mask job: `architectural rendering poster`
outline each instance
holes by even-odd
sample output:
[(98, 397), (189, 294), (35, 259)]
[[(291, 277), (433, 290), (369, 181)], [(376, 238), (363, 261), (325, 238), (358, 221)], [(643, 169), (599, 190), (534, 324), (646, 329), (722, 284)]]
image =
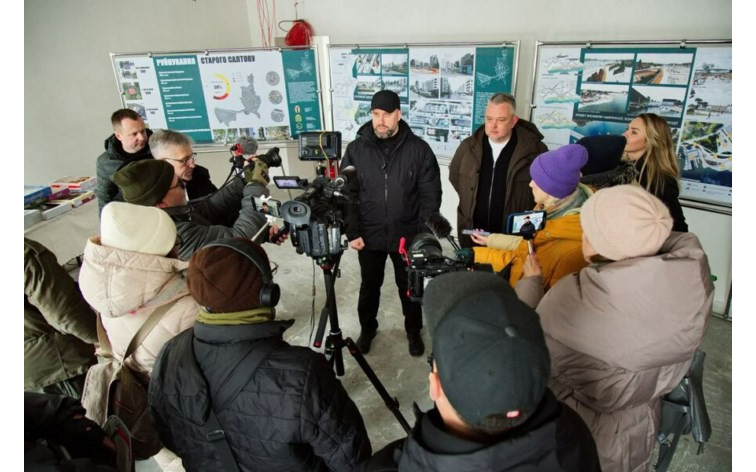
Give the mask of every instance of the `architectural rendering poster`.
[(258, 140), (274, 141), (291, 139), (303, 131), (314, 131), (322, 129), (314, 50), (257, 50), (127, 57), (112, 56), (125, 106), (138, 112), (151, 128), (168, 128), (187, 133), (197, 144), (225, 144), (234, 142), (239, 136), (250, 136)]
[(666, 119), (672, 129), (681, 171), (681, 197), (731, 207), (732, 181), (732, 80), (731, 47), (681, 48), (611, 48), (541, 47), (534, 88), (534, 109), (531, 118), (544, 135), (546, 144), (552, 149), (576, 141), (584, 136), (603, 134), (621, 134), (633, 118), (642, 113), (654, 113)]
[(415, 134), (427, 140), (437, 157), (451, 157), (461, 142), (482, 124), (486, 101), (495, 92), (512, 92), (516, 51), (514, 47), (434, 46), (391, 48), (365, 48), (355, 49), (337, 46), (330, 49), (331, 76), (334, 129), (342, 132), (342, 139), (347, 142), (354, 139), (360, 126), (370, 121), (370, 100), (374, 93), (383, 89), (394, 90), (400, 97), (402, 116)]

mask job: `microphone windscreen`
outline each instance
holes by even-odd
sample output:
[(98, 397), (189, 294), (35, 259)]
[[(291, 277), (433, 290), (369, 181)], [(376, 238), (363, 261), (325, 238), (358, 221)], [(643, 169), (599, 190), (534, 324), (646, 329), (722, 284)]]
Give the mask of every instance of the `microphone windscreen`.
[(256, 140), (247, 136), (243, 136), (238, 139), (238, 143), (241, 147), (242, 154), (246, 156), (247, 155), (251, 155), (256, 154), (258, 148), (258, 144)]
[(434, 234), (438, 239), (447, 238), (451, 234), (452, 230), (450, 222), (439, 213), (433, 213), (426, 218), (425, 224)]

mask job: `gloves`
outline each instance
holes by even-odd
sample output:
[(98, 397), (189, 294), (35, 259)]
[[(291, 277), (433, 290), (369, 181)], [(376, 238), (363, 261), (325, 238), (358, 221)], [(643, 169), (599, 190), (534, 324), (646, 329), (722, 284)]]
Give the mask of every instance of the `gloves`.
[(270, 181), (268, 170), (268, 166), (260, 160), (256, 160), (249, 163), (244, 169), (244, 177), (246, 184), (258, 183), (266, 188)]
[(475, 258), (475, 254), (473, 248), (463, 248), (455, 252), (457, 257), (459, 261), (464, 261), (466, 265), (471, 266), (473, 265)]

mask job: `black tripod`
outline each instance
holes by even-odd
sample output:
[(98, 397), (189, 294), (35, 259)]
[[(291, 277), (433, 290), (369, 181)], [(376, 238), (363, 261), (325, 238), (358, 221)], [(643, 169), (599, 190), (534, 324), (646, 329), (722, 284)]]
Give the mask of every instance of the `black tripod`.
[(350, 353), (360, 366), (383, 400), (386, 406), (393, 414), (407, 433), (410, 433), (410, 426), (400, 412), (398, 399), (391, 397), (351, 338), (343, 338), (339, 325), (334, 286), (335, 286), (335, 278), (339, 276), (339, 265), (342, 254), (318, 258), (317, 261), (323, 272), (326, 289), (326, 301), (321, 313), (313, 347), (320, 348), (325, 330), (326, 321), (330, 321), (330, 334), (326, 337), (325, 352), (326, 357), (338, 376), (344, 376), (344, 367), (343, 356), (341, 351), (343, 347), (347, 347)]

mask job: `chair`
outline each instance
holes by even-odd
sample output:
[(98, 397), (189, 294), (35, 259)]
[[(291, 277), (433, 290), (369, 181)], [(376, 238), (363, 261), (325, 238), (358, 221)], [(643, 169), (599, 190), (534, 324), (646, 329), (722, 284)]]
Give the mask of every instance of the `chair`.
[(681, 435), (689, 433), (698, 444), (697, 455), (703, 452), (704, 443), (708, 441), (711, 435), (711, 425), (705, 403), (703, 388), (703, 366), (706, 354), (702, 351), (697, 350), (687, 373), (678, 386), (662, 398), (662, 411), (661, 426), (657, 439), (660, 443), (659, 456), (653, 470), (661, 472), (666, 472), (672, 459)]

